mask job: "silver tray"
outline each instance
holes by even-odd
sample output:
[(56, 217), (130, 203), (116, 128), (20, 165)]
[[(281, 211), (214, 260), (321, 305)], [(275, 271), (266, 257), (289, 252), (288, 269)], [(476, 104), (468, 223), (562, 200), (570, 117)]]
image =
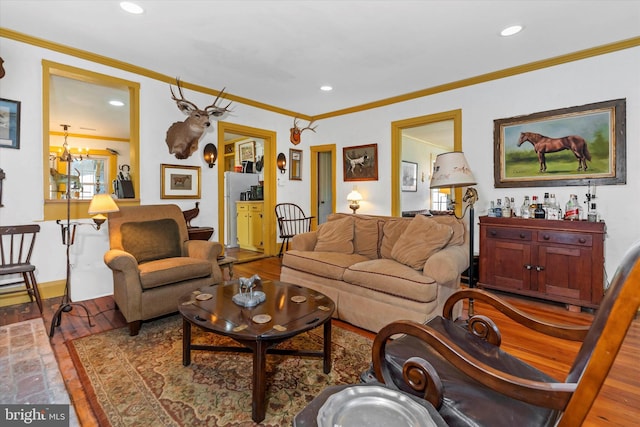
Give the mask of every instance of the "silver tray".
[(317, 417), (318, 427), (353, 427), (357, 426), (378, 427), (401, 426), (424, 427), (433, 427), (437, 425), (432, 419), (427, 408), (421, 405), (410, 397), (401, 392), (378, 386), (353, 386), (345, 389), (329, 397), (319, 411)]
[(252, 292), (246, 292), (237, 294), (232, 297), (232, 301), (238, 305), (245, 307), (253, 307), (257, 305), (266, 300), (266, 296), (264, 292), (260, 291), (254, 291)]

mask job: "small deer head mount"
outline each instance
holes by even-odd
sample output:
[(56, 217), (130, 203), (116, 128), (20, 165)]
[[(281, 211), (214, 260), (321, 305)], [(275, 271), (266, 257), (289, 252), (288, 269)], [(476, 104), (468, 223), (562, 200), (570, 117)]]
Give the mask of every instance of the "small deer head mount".
[(292, 144), (297, 145), (301, 142), (301, 133), (305, 130), (310, 130), (314, 132), (317, 125), (312, 128), (311, 126), (315, 121), (311, 121), (307, 127), (300, 129), (298, 126), (298, 119), (294, 118), (293, 126), (290, 130), (290, 140)]
[(180, 98), (176, 97), (171, 85), (170, 87), (172, 98), (176, 102), (179, 109), (189, 115), (183, 122), (176, 122), (171, 125), (167, 132), (166, 139), (170, 154), (174, 154), (177, 159), (185, 159), (189, 157), (197, 150), (199, 141), (205, 131), (211, 124), (210, 117), (219, 117), (229, 111), (230, 102), (227, 106), (223, 107), (217, 105), (218, 100), (222, 97), (225, 89), (223, 88), (215, 99), (214, 103), (201, 110), (196, 105), (184, 98), (180, 84), (179, 77), (176, 80)]

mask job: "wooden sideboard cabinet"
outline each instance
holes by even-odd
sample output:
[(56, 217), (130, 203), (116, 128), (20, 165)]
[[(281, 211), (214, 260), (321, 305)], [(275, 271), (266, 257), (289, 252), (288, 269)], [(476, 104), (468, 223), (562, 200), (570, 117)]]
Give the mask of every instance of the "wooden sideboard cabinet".
[(479, 287), (495, 289), (568, 304), (574, 306), (597, 308), (604, 294), (604, 242), (606, 226), (604, 222), (571, 221), (535, 219), (507, 218), (496, 218), (484, 216), (480, 218), (480, 234)]
[(259, 251), (263, 251), (263, 220), (264, 202), (260, 201), (244, 201), (240, 202), (236, 202), (237, 214), (237, 233), (238, 243), (241, 248), (250, 250)]

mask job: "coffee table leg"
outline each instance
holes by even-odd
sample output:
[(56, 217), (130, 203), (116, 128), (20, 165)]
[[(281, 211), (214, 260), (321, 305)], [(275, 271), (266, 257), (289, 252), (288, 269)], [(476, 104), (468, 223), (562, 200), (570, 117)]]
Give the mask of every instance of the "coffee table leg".
[(253, 388), (252, 411), (252, 418), (254, 422), (259, 423), (264, 420), (265, 416), (266, 408), (265, 396), (266, 392), (266, 354), (267, 346), (265, 342), (258, 340), (253, 353)]
[(323, 368), (323, 372), (326, 374), (330, 373), (331, 369), (331, 339), (332, 335), (331, 330), (332, 323), (330, 318), (324, 325), (324, 351)]
[(190, 365), (191, 361), (190, 353), (191, 349), (191, 323), (184, 318), (183, 319), (183, 366), (187, 366)]

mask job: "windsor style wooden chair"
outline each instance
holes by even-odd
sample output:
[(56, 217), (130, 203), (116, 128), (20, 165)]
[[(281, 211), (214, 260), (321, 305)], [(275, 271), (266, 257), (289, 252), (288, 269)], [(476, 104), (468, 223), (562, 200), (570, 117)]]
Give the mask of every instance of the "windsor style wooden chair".
[(291, 238), (296, 235), (302, 233), (311, 231), (311, 220), (315, 217), (311, 216), (306, 216), (302, 209), (298, 205), (291, 203), (280, 203), (275, 206), (275, 212), (278, 223), (279, 231), (279, 236), (282, 240), (282, 244), (279, 252), (279, 256), (282, 256), (283, 250), (288, 250), (288, 244)]
[[(40, 231), (40, 226), (36, 224), (31, 225), (0, 226), (0, 276), (11, 276), (7, 282), (0, 282), (0, 287), (9, 289), (0, 293), (4, 294), (11, 294), (26, 291), (32, 302), (35, 300), (41, 313), (43, 308), (41, 299), (35, 275), (35, 265), (31, 264), (31, 258), (35, 243), (37, 233)], [(25, 284), (25, 289), (18, 288), (14, 285)]]

